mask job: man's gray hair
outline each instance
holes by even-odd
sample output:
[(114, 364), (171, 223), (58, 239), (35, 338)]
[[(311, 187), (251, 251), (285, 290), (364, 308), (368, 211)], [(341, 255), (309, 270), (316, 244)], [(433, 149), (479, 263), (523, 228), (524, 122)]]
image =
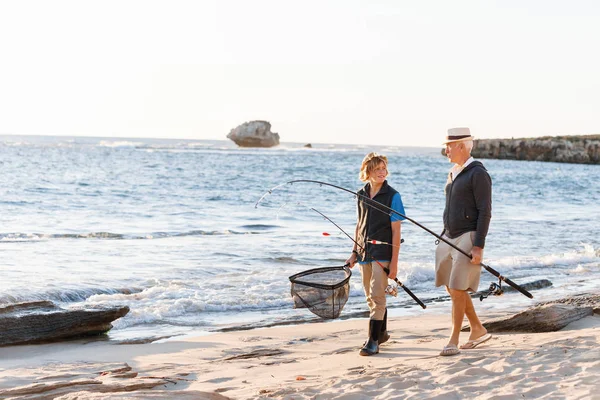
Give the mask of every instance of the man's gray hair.
[(466, 149), (469, 153), (472, 151), (473, 145), (473, 140), (468, 140), (464, 142), (464, 145)]

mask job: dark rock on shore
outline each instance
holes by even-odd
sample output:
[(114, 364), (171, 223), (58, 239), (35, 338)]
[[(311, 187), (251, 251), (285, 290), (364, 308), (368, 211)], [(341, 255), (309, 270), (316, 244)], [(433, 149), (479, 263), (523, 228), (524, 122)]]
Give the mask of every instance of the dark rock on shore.
[(21, 303), (0, 307), (0, 346), (58, 341), (78, 337), (102, 334), (113, 328), (111, 322), (126, 315), (129, 311), (128, 306), (105, 308), (83, 308), (63, 309), (48, 301)]
[(588, 135), (586, 136), (564, 136), (514, 139), (488, 139), (474, 140), (472, 155), (476, 158), (509, 159), (514, 160), (543, 161), (588, 164), (600, 164), (600, 135)]

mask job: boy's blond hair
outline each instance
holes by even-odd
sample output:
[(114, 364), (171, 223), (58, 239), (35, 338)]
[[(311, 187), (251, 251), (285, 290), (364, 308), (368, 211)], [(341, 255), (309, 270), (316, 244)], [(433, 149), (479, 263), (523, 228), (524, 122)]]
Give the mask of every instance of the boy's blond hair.
[(374, 152), (370, 152), (372, 153), (367, 154), (363, 160), (360, 171), (359, 178), (361, 181), (366, 182), (368, 181), (369, 174), (375, 169), (383, 162), (387, 170), (388, 161), (387, 157), (383, 155), (378, 154)]

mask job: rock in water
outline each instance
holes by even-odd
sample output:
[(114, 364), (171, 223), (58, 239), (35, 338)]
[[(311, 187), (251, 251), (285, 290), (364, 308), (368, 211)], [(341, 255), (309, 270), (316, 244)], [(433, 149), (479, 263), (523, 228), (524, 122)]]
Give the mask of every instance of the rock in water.
[(38, 301), (40, 302), (21, 303), (0, 307), (0, 346), (20, 344), (48, 342), (68, 339), (77, 337), (101, 334), (113, 328), (111, 322), (129, 313), (129, 307), (125, 306), (105, 307), (96, 307), (63, 309), (48, 301)]
[(227, 137), (236, 143), (239, 147), (272, 147), (278, 145), (280, 138), (278, 133), (271, 132), (271, 124), (266, 121), (256, 121), (246, 122), (231, 130)]

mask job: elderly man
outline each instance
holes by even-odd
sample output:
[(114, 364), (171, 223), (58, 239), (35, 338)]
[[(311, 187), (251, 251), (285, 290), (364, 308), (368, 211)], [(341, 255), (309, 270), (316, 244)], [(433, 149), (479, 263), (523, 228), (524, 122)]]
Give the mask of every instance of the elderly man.
[(472, 260), (441, 240), (436, 250), (436, 287), (445, 285), (452, 299), (452, 330), (450, 339), (439, 355), (448, 356), (460, 353), (458, 345), (459, 337), (465, 314), (470, 324), (470, 339), (459, 348), (464, 349), (472, 349), (491, 338), (481, 323), (476, 313), (468, 291), (476, 292), (479, 284), (483, 251), (491, 217), (491, 206), (492, 188), (491, 179), (482, 163), (473, 159), (470, 154), (473, 146), (473, 139), (468, 128), (454, 128), (448, 130), (446, 144), (446, 155), (454, 165), (450, 171), (445, 189), (446, 203), (443, 216), (444, 228), (442, 237), (467, 253), (472, 254)]

